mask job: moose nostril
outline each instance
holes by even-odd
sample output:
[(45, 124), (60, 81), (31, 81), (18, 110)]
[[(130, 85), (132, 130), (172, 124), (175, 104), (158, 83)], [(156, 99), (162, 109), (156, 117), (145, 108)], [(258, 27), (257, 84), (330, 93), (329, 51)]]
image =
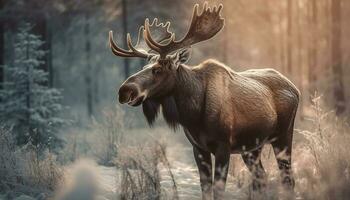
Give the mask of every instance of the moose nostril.
[(118, 94), (121, 95), (127, 91), (129, 89), (125, 86), (121, 86), (119, 90)]
[(131, 100), (137, 96), (137, 90), (136, 86), (129, 84), (125, 85), (122, 85), (121, 88), (120, 87), (118, 94), (119, 92), (119, 102), (121, 103), (125, 103)]

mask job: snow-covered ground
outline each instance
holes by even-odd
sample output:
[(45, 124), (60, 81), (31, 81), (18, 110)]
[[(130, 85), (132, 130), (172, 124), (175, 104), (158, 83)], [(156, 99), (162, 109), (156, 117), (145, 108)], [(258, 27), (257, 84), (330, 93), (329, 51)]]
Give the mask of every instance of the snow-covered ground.
[[(85, 160), (80, 159), (71, 164), (64, 166), (64, 177), (63, 184), (49, 196), (55, 196), (54, 199), (61, 200), (78, 200), (82, 199), (87, 200), (93, 200), (95, 196), (99, 200), (118, 199), (118, 188), (120, 188), (120, 172), (117, 167), (108, 167), (96, 164), (97, 163), (90, 157)], [(170, 164), (171, 170), (177, 185), (177, 190), (179, 199), (188, 199), (192, 200), (201, 199), (201, 192), (197, 166), (194, 161), (192, 147), (181, 133), (169, 133), (162, 129), (155, 129), (159, 132), (166, 138), (156, 137), (165, 142), (167, 158)], [(247, 187), (238, 188), (233, 178), (229, 176), (226, 188), (228, 199), (246, 199)], [(158, 166), (160, 171), (162, 192), (171, 195), (173, 191), (173, 181), (167, 169), (161, 162)], [(142, 141), (144, 137), (149, 139), (150, 135), (147, 132), (135, 131), (137, 133), (128, 133), (131, 138), (136, 138)], [(32, 200), (34, 198), (27, 196), (23, 195), (19, 197), (17, 196), (16, 200)], [(0, 200), (6, 199), (5, 196), (0, 194)], [(44, 198), (35, 198), (36, 199), (46, 199)]]
[[(192, 150), (189, 146), (183, 145), (180, 143), (168, 148), (168, 158), (170, 162), (173, 174), (177, 185), (178, 193), (180, 199), (198, 200), (201, 199), (201, 192), (197, 167), (195, 166), (192, 155)], [(116, 194), (119, 182), (119, 175), (118, 170), (114, 167), (97, 166), (96, 175), (97, 173), (97, 181), (99, 189), (99, 199), (113, 199)], [(233, 184), (232, 177), (229, 177), (227, 185), (226, 193), (228, 197), (238, 199), (243, 199), (245, 192), (243, 192)], [(173, 183), (171, 178), (166, 168), (159, 165), (161, 174), (161, 183), (162, 187), (166, 190), (171, 191)]]
[[(186, 158), (188, 155), (192, 155), (191, 149), (187, 147), (181, 147), (177, 146), (172, 148), (168, 149), (168, 158), (170, 162), (172, 169), (171, 169), (176, 181), (178, 192), (180, 199), (201, 199), (201, 193), (199, 183), (198, 171), (194, 163), (190, 159)], [(99, 190), (99, 198), (111, 199), (116, 193), (119, 186), (119, 174), (118, 170), (114, 167), (96, 166), (97, 181)], [(167, 169), (160, 164), (161, 184), (164, 189), (171, 191), (173, 183)], [(181, 155), (182, 154), (183, 159), (176, 158)], [(176, 149), (173, 153), (172, 151)]]

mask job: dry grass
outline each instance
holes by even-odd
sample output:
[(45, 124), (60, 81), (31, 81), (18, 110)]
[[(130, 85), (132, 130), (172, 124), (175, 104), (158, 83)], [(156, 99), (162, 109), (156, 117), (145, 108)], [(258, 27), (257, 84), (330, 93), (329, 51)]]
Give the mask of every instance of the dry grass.
[[(120, 184), (122, 188), (118, 188), (121, 199), (178, 199), (177, 185), (176, 184), (175, 179), (172, 173), (170, 164), (166, 156), (166, 150), (164, 144), (157, 142), (149, 142), (135, 146), (124, 146), (120, 148), (121, 152), (116, 162), (121, 170)], [(167, 191), (161, 187), (161, 178), (159, 168), (159, 164), (163, 164), (172, 179), (173, 184), (172, 191)]]
[(65, 143), (66, 141), (64, 148), (60, 151), (59, 156), (59, 161), (64, 164), (68, 164), (73, 162), (81, 158), (91, 158), (95, 160), (98, 164), (106, 166), (110, 166), (114, 165), (114, 159), (119, 155), (118, 149), (121, 143), (123, 143), (126, 130), (125, 113), (119, 106), (116, 106), (112, 108), (106, 108), (104, 109), (102, 118), (98, 121), (93, 118), (92, 123), (90, 126), (82, 128), (73, 128), (64, 133)]
[(18, 175), (20, 171), (21, 167), (17, 157), (17, 151), (16, 153), (17, 148), (14, 141), (15, 141), (12, 135), (10, 130), (4, 127), (0, 127), (0, 191), (6, 191), (10, 190), (15, 187), (20, 178)]
[[(299, 169), (297, 175), (303, 182), (300, 183), (299, 188), (300, 195), (307, 199), (350, 199), (350, 154), (348, 148), (350, 143), (349, 126), (346, 121), (336, 117), (332, 111), (325, 111), (322, 109), (320, 96), (314, 96), (312, 107), (314, 111), (314, 116), (309, 119), (311, 126), (309, 130), (297, 130), (297, 132), (305, 138), (305, 142), (300, 146), (295, 157), (297, 163), (300, 163)], [(306, 164), (305, 157), (309, 157)]]
[(35, 186), (39, 188), (45, 188), (52, 191), (60, 184), (63, 176), (63, 172), (60, 166), (57, 164), (55, 155), (49, 152), (46, 152), (41, 159), (35, 149), (30, 149), (32, 150), (27, 149), (25, 153), (23, 153), (24, 158), (23, 162), (25, 162), (23, 173), (25, 175), (24, 179), (24, 183), (31, 186)]
[(11, 133), (11, 131), (1, 126), (0, 131), (0, 192), (8, 193), (8, 198), (12, 198), (15, 196), (22, 194), (27, 194), (33, 196), (43, 193), (49, 195), (61, 182), (63, 173), (60, 166), (57, 164), (55, 156), (50, 151), (40, 155), (35, 147), (31, 145), (27, 145), (19, 149), (15, 144), (15, 141)]
[(122, 142), (123, 142), (125, 130), (125, 122), (124, 117), (125, 113), (118, 105), (113, 109), (105, 109), (103, 113), (103, 118), (101, 122), (94, 121), (93, 127), (94, 135), (97, 135), (98, 139), (93, 141), (92, 145), (93, 153), (96, 158), (98, 163), (104, 165), (114, 165), (114, 160), (119, 154), (118, 149)]

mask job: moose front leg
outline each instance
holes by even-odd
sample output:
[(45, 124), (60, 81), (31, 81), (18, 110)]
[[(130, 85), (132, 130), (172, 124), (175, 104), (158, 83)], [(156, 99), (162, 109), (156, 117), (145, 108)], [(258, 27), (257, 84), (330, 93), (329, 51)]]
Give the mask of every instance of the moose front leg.
[(242, 158), (247, 167), (252, 174), (253, 176), (252, 185), (252, 189), (255, 191), (259, 191), (260, 193), (265, 186), (266, 184), (266, 173), (262, 164), (261, 159), (261, 154), (262, 148), (260, 148), (254, 151), (242, 153)]
[(220, 199), (220, 200), (224, 198), (224, 195), (226, 183), (228, 172), (230, 156), (229, 150), (223, 149), (221, 149), (215, 153), (215, 164), (214, 183), (214, 198), (215, 200)]
[(211, 200), (212, 198), (212, 167), (211, 154), (210, 152), (206, 152), (196, 147), (193, 147), (194, 156), (196, 163), (198, 167), (200, 177), (200, 181), (202, 192), (202, 199), (205, 200)]

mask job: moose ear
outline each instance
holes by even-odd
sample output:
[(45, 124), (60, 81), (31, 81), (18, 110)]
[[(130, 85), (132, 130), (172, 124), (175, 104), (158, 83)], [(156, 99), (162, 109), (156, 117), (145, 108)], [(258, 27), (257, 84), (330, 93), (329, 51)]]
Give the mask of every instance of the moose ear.
[(191, 48), (185, 48), (180, 50), (175, 54), (177, 54), (178, 60), (177, 60), (179, 63), (180, 64), (186, 63), (190, 58), (191, 54)]
[(157, 59), (157, 55), (152, 53), (148, 53), (147, 62), (151, 62)]
[(182, 64), (186, 63), (189, 59), (190, 58), (191, 50), (190, 48), (185, 48), (183, 49), (182, 49), (178, 51), (172, 55), (171, 54), (171, 58), (175, 64), (176, 68), (181, 64)]

